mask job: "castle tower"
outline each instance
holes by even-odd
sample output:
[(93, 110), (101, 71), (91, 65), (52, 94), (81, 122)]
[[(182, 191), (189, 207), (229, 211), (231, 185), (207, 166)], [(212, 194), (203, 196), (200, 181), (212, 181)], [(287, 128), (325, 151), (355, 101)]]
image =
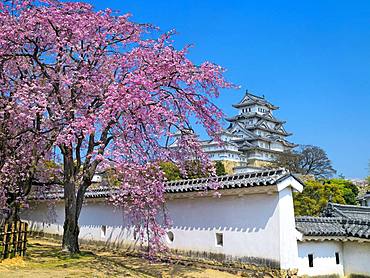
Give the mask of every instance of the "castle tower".
[(283, 129), (285, 122), (277, 119), (273, 116), (273, 111), (274, 111), (280, 108), (273, 105), (263, 97), (257, 96), (252, 94), (247, 91), (243, 99), (238, 103), (232, 106), (238, 109), (239, 114), (226, 120), (230, 122), (230, 126), (225, 130), (239, 139), (233, 140), (238, 146), (238, 150), (242, 152), (247, 158), (248, 166), (255, 167), (262, 167), (275, 159), (277, 154), (288, 151), (297, 146), (294, 144), (289, 142), (286, 138), (292, 134)]

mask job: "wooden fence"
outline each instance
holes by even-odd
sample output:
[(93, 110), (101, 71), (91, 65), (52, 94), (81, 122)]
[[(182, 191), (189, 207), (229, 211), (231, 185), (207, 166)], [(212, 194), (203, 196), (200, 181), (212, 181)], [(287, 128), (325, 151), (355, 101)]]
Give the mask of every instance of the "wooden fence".
[(19, 221), (15, 222), (7, 223), (0, 227), (0, 238), (1, 242), (0, 249), (0, 260), (8, 258), (12, 258), (16, 256), (25, 256), (27, 247), (27, 235), (28, 223)]

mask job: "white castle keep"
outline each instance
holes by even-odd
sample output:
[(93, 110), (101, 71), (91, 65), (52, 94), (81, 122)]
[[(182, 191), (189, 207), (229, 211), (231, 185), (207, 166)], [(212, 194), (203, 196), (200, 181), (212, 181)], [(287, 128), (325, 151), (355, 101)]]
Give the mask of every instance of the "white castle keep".
[(273, 116), (273, 111), (280, 108), (275, 106), (262, 97), (252, 94), (247, 91), (243, 99), (238, 103), (232, 106), (238, 109), (238, 115), (225, 119), (230, 123), (228, 127), (222, 131), (221, 137), (222, 145), (213, 140), (208, 140), (202, 141), (203, 149), (213, 161), (223, 161), (227, 172), (249, 172), (264, 168), (267, 164), (273, 161), (279, 153), (290, 151), (298, 145), (289, 142), (286, 138), (291, 135), (284, 128), (285, 121), (281, 121)]

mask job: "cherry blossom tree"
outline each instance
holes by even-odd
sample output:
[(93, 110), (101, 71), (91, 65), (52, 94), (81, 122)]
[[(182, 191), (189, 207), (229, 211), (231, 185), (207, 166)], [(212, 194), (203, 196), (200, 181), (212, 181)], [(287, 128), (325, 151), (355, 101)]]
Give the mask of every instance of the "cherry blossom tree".
[(40, 129), (40, 117), (29, 117), (30, 112), (33, 110), (32, 105), (29, 107), (19, 104), (11, 90), (11, 83), (4, 80), (0, 87), (0, 208), (2, 208), (2, 216), (3, 220), (18, 220), (19, 216), (18, 212), (21, 205), (25, 203), (25, 198), (30, 192), (32, 185), (42, 181), (44, 183), (48, 180), (47, 176), (51, 174), (50, 169), (45, 171), (46, 166), (50, 161), (45, 160), (50, 156), (51, 143), (43, 133)]
[[(172, 44), (173, 31), (156, 37), (158, 30), (150, 25), (131, 22), (129, 15), (118, 15), (109, 10), (95, 11), (91, 5), (83, 3), (48, 1), (1, 0), (0, 5), (0, 106), (1, 110), (0, 147), (7, 149), (6, 145), (14, 145), (12, 153), (1, 159), (0, 185), (4, 192), (12, 174), (35, 177), (34, 173), (50, 159), (59, 159), (62, 166), (61, 182), (64, 188), (65, 214), (63, 248), (72, 253), (79, 252), (78, 238), (79, 230), (78, 221), (86, 191), (92, 183), (92, 178), (97, 171), (113, 170), (119, 182), (119, 193), (111, 197), (114, 203), (125, 208), (141, 237), (147, 237), (147, 242), (153, 252), (158, 251), (168, 220), (159, 221), (158, 216), (163, 215), (165, 179), (158, 163), (165, 161), (173, 161), (182, 169), (187, 160), (199, 160), (205, 171), (211, 165), (192, 132), (191, 123), (193, 119), (204, 127), (208, 134), (213, 137), (220, 131), (219, 120), (223, 113), (211, 102), (213, 98), (218, 96), (220, 88), (231, 87), (223, 78), (223, 69), (209, 61), (197, 66), (187, 58), (188, 47), (177, 51)], [(25, 169), (10, 167), (24, 163)], [(169, 147), (175, 140), (176, 133), (176, 148)]]

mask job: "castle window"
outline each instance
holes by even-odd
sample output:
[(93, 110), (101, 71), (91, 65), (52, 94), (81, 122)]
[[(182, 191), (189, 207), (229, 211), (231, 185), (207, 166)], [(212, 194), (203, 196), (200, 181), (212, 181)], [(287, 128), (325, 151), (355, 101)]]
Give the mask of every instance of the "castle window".
[(101, 237), (104, 238), (106, 237), (106, 231), (107, 229), (105, 225), (102, 225), (101, 228)]
[(216, 246), (222, 247), (223, 245), (223, 233), (216, 233)]
[(174, 233), (172, 231), (168, 231), (167, 234), (167, 239), (169, 243), (172, 243), (174, 240)]
[(335, 255), (336, 260), (336, 264), (340, 264), (340, 261), (339, 252), (336, 252)]
[(313, 254), (308, 254), (309, 267), (313, 267)]

